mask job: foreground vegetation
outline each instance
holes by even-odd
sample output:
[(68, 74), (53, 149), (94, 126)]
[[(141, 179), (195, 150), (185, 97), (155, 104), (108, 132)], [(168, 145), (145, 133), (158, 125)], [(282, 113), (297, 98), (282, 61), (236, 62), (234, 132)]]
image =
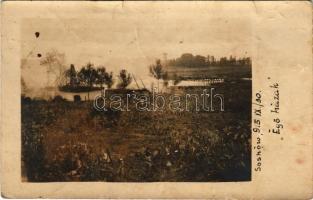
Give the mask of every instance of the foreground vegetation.
[(35, 182), (64, 181), (112, 181), (116, 182), (127, 181), (135, 182), (148, 181), (242, 181), (250, 180), (251, 138), (250, 132), (251, 110), (251, 81), (230, 85), (224, 85), (219, 92), (225, 94), (225, 112), (173, 112), (169, 111), (157, 112), (141, 112), (131, 108), (131, 112), (98, 112), (93, 109), (92, 102), (68, 102), (59, 97), (48, 101), (22, 97), (22, 170), (24, 178), (28, 181)]

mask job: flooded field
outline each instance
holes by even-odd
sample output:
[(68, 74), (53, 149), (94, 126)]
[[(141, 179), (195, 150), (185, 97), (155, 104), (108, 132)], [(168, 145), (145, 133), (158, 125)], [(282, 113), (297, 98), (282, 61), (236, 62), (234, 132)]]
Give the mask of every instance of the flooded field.
[(220, 66), (198, 67), (190, 67), (186, 68), (178, 67), (173, 67), (171, 66), (166, 69), (169, 73), (169, 76), (172, 77), (175, 75), (182, 77), (186, 79), (190, 79), (209, 78), (230, 78), (234, 79), (247, 78), (251, 78), (251, 67), (243, 66)]

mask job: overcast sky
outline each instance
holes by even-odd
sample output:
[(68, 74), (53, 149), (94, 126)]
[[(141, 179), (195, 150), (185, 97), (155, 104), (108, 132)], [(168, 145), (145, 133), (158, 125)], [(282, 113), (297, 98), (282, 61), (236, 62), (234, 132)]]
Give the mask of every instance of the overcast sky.
[[(251, 47), (251, 33), (252, 29), (251, 14), (253, 10), (246, 4), (236, 4), (228, 3), (223, 5), (211, 3), (203, 5), (199, 2), (178, 2), (170, 4), (160, 3), (151, 3), (147, 6), (131, 4), (112, 3), (107, 6), (96, 6), (92, 9), (76, 8), (77, 13), (73, 15), (73, 10), (68, 10), (71, 15), (65, 16), (66, 10), (60, 8), (60, 15), (56, 11), (54, 19), (37, 18), (25, 20), (21, 28), (22, 42), (22, 57), (31, 60), (40, 58), (36, 57), (39, 52), (44, 57), (47, 52), (53, 49), (65, 54), (67, 65), (72, 63), (79, 68), (88, 62), (92, 62), (96, 65), (103, 65), (110, 70), (116, 72), (122, 68), (124, 68), (145, 79), (148, 75), (148, 65), (154, 62), (156, 58), (162, 58), (163, 53), (167, 53), (168, 58), (175, 58), (184, 53), (200, 54), (205, 56), (209, 54), (217, 57), (233, 55), (238, 57), (250, 55)], [(40, 36), (36, 38), (34, 32), (40, 32)]]

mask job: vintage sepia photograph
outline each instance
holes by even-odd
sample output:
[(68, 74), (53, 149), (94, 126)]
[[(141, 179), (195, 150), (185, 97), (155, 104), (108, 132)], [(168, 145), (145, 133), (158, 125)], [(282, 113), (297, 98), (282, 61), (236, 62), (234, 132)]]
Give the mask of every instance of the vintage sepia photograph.
[(192, 14), (182, 14), (189, 10), (188, 5), (166, 6), (166, 4), (158, 4), (144, 9), (117, 7), (113, 12), (109, 8), (96, 18), (24, 18), (20, 26), (21, 47), (21, 181), (26, 182), (159, 182), (224, 182), (251, 181), (251, 127), (252, 99), (251, 22), (248, 14), (243, 13), (236, 18), (228, 17), (213, 7), (208, 12), (200, 9)]
[(312, 3), (305, 1), (96, 1), (3, 1), (1, 9), (1, 76), (0, 80), (1, 144), (1, 194), (2, 198), (119, 199), (312, 199), (312, 112), (312, 40)]

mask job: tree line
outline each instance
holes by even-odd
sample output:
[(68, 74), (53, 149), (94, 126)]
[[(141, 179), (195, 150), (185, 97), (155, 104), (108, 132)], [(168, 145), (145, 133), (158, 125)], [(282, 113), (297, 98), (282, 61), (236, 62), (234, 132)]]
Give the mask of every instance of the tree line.
[[(100, 66), (96, 67), (91, 63), (87, 63), (86, 65), (82, 67), (78, 72), (73, 64), (71, 64), (69, 69), (65, 71), (66, 82), (65, 84), (73, 88), (84, 87), (92, 88), (97, 86), (103, 88), (104, 88), (105, 85), (107, 88), (112, 88), (115, 82), (113, 72), (108, 72), (104, 66)], [(128, 70), (123, 69), (119, 72), (118, 79), (117, 88), (125, 89), (132, 82), (132, 78), (131, 74), (126, 71)]]
[(180, 56), (180, 57), (175, 59), (171, 59), (167, 61), (167, 65), (171, 66), (186, 67), (199, 67), (220, 66), (251, 66), (251, 59), (248, 57), (237, 58), (233, 56), (227, 57), (216, 58), (213, 56), (209, 55), (205, 57), (206, 56), (198, 55), (194, 55), (190, 53), (185, 53)]
[[(115, 82), (113, 72), (108, 72), (104, 66), (95, 67), (92, 63), (88, 63), (83, 67), (78, 71), (76, 70), (74, 65), (72, 63), (69, 69), (65, 71), (66, 85), (73, 88), (82, 87), (92, 88), (96, 86), (102, 88), (105, 86), (111, 89)], [(251, 59), (248, 57), (238, 58), (231, 56), (229, 58), (225, 57), (221, 57), (220, 59), (217, 59), (213, 56), (209, 55), (206, 57), (199, 55), (195, 56), (189, 53), (186, 53), (175, 59), (171, 59), (166, 62), (166, 65), (170, 66), (187, 67), (198, 67), (221, 66), (251, 66)], [(163, 80), (166, 87), (169, 80), (174, 80), (175, 85), (181, 81), (181, 77), (178, 77), (175, 73), (173, 77), (169, 77), (164, 64), (162, 64), (159, 58), (155, 63), (149, 66), (149, 71), (151, 76), (157, 79), (159, 89), (159, 80)], [(122, 69), (118, 75), (118, 82), (116, 87), (120, 89), (124, 89), (128, 87), (133, 80), (132, 75), (126, 71), (128, 70)]]
[[(74, 64), (71, 64), (69, 69), (66, 70), (64, 74), (66, 80), (64, 85), (73, 89), (78, 88), (82, 88), (82, 87), (86, 88), (90, 90), (96, 87), (104, 88), (105, 87), (110, 89), (115, 83), (114, 75), (113, 72), (109, 72), (105, 67), (100, 65), (96, 67), (91, 63), (87, 63), (87, 64), (80, 69), (81, 70), (76, 70)], [(149, 71), (151, 76), (157, 79), (158, 85), (158, 91), (159, 89), (159, 80), (163, 80), (166, 87), (169, 80), (168, 74), (164, 67), (161, 63), (161, 59), (157, 59), (155, 63), (149, 66)], [(117, 89), (125, 89), (132, 83), (133, 79), (131, 74), (126, 70), (122, 69), (117, 76), (118, 81), (116, 85)], [(173, 77), (174, 83), (175, 85), (180, 81), (179, 77)]]

